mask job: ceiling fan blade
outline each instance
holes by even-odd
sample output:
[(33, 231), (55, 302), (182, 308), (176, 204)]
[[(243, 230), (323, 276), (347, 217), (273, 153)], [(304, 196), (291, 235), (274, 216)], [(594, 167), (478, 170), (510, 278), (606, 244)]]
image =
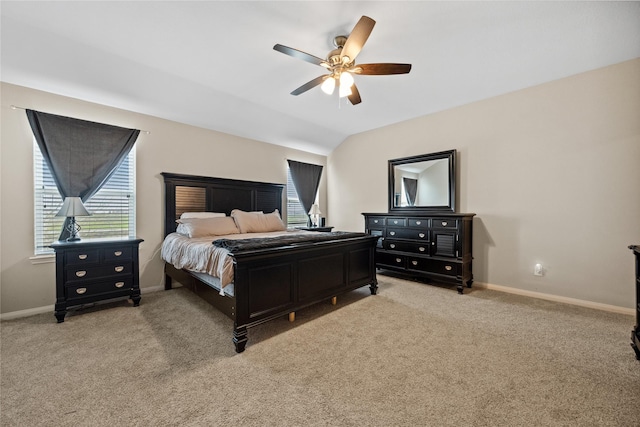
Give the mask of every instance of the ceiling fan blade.
[(358, 64), (354, 72), (354, 73), (362, 75), (380, 75), (403, 74), (409, 73), (411, 69), (411, 64), (385, 63), (375, 63), (373, 64)]
[(322, 75), (308, 82), (291, 92), (291, 95), (296, 95), (296, 96), (309, 90), (316, 86), (321, 84), (328, 76), (329, 75)]
[(362, 16), (348, 37), (344, 45), (341, 53), (341, 57), (348, 57), (348, 63), (353, 62), (356, 57), (360, 52), (372, 31), (375, 24), (374, 20), (366, 16)]
[(361, 98), (358, 90), (355, 84), (353, 84), (351, 88), (352, 93), (348, 97), (348, 98), (352, 105), (356, 105), (360, 103), (361, 102)]
[(324, 66), (328, 68), (328, 64), (325, 60), (296, 49), (285, 46), (279, 44), (275, 44), (273, 48), (275, 50), (288, 55), (317, 65)]

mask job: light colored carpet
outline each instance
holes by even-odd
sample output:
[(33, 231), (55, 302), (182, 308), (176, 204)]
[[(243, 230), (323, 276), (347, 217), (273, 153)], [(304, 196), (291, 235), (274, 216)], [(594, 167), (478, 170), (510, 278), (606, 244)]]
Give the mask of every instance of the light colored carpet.
[(635, 319), (627, 316), (480, 289), (465, 290), (465, 296), (458, 295), (454, 287), (436, 286), (379, 275), (379, 294), (371, 297), (367, 287), (340, 297), (335, 307), (328, 302), (298, 312), (294, 324), (284, 317), (249, 330), (249, 341), (245, 353), (234, 353), (231, 321), (184, 288), (144, 294), (140, 307), (134, 308), (125, 300), (71, 313), (63, 324), (56, 324), (53, 313), (1, 322), (1, 426), (150, 426), (526, 426), (640, 426), (640, 366), (628, 342)]

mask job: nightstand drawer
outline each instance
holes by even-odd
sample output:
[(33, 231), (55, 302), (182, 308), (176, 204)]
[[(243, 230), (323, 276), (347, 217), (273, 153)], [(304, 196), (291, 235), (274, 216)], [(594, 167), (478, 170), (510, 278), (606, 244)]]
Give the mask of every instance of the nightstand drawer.
[(78, 250), (69, 250), (66, 255), (67, 259), (67, 265), (77, 265), (99, 263), (99, 249), (80, 249)]
[(81, 281), (87, 281), (110, 276), (123, 276), (130, 275), (133, 270), (133, 265), (131, 261), (109, 264), (105, 265), (100, 265), (88, 266), (87, 268), (83, 268), (80, 266), (67, 267), (66, 272), (66, 283)]
[(123, 247), (109, 247), (103, 249), (104, 253), (103, 257), (105, 262), (117, 261), (124, 260), (128, 260), (132, 259), (133, 250), (131, 246), (127, 246)]
[(86, 284), (66, 285), (66, 291), (68, 300), (71, 301), (75, 299), (88, 298), (100, 295), (115, 293), (118, 294), (121, 292), (126, 295), (133, 289), (133, 279), (130, 275), (129, 277), (119, 278), (107, 281), (102, 281), (94, 283)]

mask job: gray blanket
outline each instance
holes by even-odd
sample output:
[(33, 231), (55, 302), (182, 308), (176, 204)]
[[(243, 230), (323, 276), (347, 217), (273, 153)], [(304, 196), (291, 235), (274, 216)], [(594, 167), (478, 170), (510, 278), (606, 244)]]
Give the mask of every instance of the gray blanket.
[(212, 241), (214, 246), (226, 249), (233, 253), (245, 251), (301, 244), (321, 242), (326, 241), (367, 236), (367, 234), (358, 232), (349, 232), (338, 231), (334, 232), (316, 232), (309, 234), (299, 234), (280, 236), (276, 237), (247, 239), (220, 239)]

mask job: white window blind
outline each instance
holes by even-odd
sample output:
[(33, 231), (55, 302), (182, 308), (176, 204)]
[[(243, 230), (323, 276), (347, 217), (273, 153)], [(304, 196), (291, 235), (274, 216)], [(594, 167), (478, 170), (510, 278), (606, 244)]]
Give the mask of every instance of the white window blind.
[(303, 226), (307, 226), (308, 216), (299, 200), (291, 175), (289, 167), (287, 167), (287, 225), (290, 227)]
[[(86, 209), (93, 215), (86, 217), (77, 217), (76, 221), (81, 227), (80, 238), (97, 238), (123, 236), (135, 236), (135, 146), (110, 179), (85, 205)], [(35, 237), (35, 255), (54, 253), (48, 246), (58, 239), (65, 218), (55, 216), (62, 206), (62, 199), (55, 184), (52, 176), (38, 146), (34, 140), (34, 153)]]

